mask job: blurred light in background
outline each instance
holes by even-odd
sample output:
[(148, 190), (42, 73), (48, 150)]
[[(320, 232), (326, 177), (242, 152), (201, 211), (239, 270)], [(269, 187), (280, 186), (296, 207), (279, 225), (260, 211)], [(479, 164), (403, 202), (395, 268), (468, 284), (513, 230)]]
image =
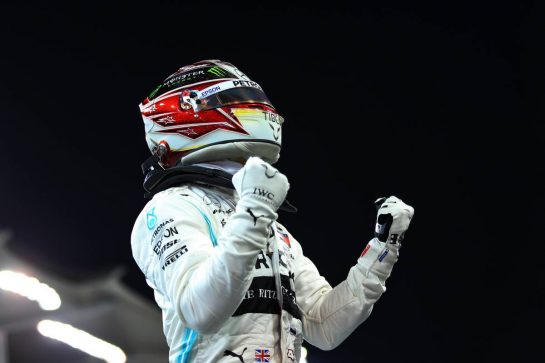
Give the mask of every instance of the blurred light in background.
[(299, 362), (300, 363), (308, 363), (307, 359), (308, 352), (306, 348), (305, 347), (301, 347), (301, 358)]
[(38, 331), (43, 335), (50, 338), (58, 340), (97, 358), (102, 359), (109, 363), (125, 363), (127, 359), (126, 355), (120, 348), (94, 336), (86, 332), (64, 323), (47, 320), (43, 320), (37, 324)]
[(2, 270), (0, 273), (0, 289), (16, 293), (38, 303), (43, 310), (57, 310), (61, 305), (61, 301), (60, 297), (56, 291), (45, 283), (41, 283), (38, 279), (28, 276), (24, 274), (7, 270)]

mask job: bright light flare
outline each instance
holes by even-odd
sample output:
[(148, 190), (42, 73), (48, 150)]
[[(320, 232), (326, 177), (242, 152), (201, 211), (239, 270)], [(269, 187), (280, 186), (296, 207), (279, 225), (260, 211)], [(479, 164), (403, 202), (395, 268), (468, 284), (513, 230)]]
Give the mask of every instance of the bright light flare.
[(7, 270), (2, 270), (0, 273), (0, 289), (16, 293), (38, 303), (43, 310), (56, 310), (60, 308), (61, 304), (61, 300), (59, 295), (53, 288), (33, 277), (30, 277), (24, 274)]
[(301, 347), (301, 358), (299, 362), (300, 363), (308, 363), (307, 358), (308, 352), (306, 348), (305, 347)]
[(68, 324), (49, 320), (44, 320), (38, 323), (37, 328), (40, 333), (45, 336), (62, 342), (97, 358), (102, 359), (109, 363), (125, 363), (127, 358), (124, 352), (118, 347), (94, 336), (82, 330), (76, 328)]

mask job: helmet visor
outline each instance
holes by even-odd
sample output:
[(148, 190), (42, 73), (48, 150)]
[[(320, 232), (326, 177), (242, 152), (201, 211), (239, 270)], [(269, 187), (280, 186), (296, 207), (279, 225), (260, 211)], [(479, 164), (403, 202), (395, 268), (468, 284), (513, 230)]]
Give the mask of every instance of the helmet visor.
[(212, 95), (206, 98), (200, 100), (199, 110), (208, 110), (243, 103), (254, 103), (263, 104), (268, 106), (274, 108), (270, 101), (263, 91), (260, 89), (252, 87), (241, 87), (237, 88), (232, 88)]
[(247, 103), (254, 103), (263, 104), (268, 106), (274, 108), (270, 101), (261, 88), (257, 83), (247, 80), (236, 79), (214, 84), (204, 89), (197, 91), (187, 90), (181, 93), (180, 100), (181, 104), (188, 103), (192, 106), (195, 112), (213, 109), (231, 105)]

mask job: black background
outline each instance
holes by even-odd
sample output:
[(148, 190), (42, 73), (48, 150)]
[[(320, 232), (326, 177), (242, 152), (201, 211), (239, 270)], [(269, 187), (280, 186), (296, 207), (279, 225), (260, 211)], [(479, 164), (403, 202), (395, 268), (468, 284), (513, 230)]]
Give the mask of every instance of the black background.
[(312, 5), (165, 1), (121, 4), (89, 2), (59, 6), (26, 4), (3, 6), (0, 18), (2, 42), (0, 81), (1, 134), (0, 139), (1, 190), (0, 227), (13, 230), (17, 241), (12, 247), (34, 263), (76, 280), (103, 273), (121, 265), (126, 267), (125, 282), (152, 300), (151, 292), (131, 257), (129, 237), (133, 222), (144, 205), (140, 164), (148, 155), (138, 103), (168, 75), (181, 66), (203, 59), (221, 59), (235, 64), (253, 80), (259, 82), (285, 119), (282, 157), (277, 167), (288, 176), (292, 186), (288, 198), (299, 207), (298, 215), (281, 214), (281, 219), (332, 285), (342, 280), (372, 234), (375, 198), (394, 194), (415, 207), (416, 213), (386, 294), (381, 299), (370, 318), (336, 350), (324, 353), (310, 347), (310, 362), (349, 361), (355, 362), (458, 361), (464, 358), (516, 361), (543, 361), (542, 328), (545, 324), (543, 248), (544, 116), (544, 10), (541, 2), (421, 2), (403, 5), (387, 2), (380, 4), (316, 3)]

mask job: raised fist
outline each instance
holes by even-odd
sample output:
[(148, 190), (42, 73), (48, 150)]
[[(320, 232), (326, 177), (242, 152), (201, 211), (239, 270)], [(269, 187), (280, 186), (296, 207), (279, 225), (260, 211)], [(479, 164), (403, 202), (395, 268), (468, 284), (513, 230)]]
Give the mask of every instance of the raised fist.
[(406, 204), (401, 200), (394, 196), (387, 198), (379, 198), (375, 203), (378, 209), (375, 231), (375, 235), (380, 241), (393, 244), (397, 244), (401, 242), (414, 214), (414, 208)]
[(283, 202), (287, 194), (289, 187), (289, 183), (286, 177), (276, 169), (266, 162), (257, 157), (250, 157), (247, 161), (244, 167), (234, 174), (232, 180), (235, 188), (241, 199), (251, 199), (265, 203), (269, 206), (276, 212), (279, 207)]

